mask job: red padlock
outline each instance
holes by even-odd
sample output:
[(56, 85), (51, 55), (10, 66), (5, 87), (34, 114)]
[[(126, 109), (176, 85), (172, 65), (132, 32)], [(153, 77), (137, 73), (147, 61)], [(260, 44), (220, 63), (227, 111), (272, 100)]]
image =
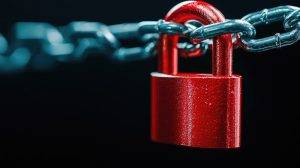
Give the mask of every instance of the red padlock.
[[(233, 48), (231, 35), (224, 35), (216, 37), (213, 41), (212, 52), (212, 74), (184, 73), (178, 73), (178, 49), (177, 51), (178, 36), (165, 34), (160, 37), (159, 56), (158, 71), (151, 74), (151, 136), (152, 140), (158, 142), (192, 147), (211, 148), (235, 148), (240, 147), (240, 128), (241, 94), (241, 77), (236, 75), (232, 75), (232, 52)], [(165, 20), (182, 24), (189, 20), (196, 20), (205, 25), (225, 21), (225, 19), (221, 12), (209, 4), (202, 1), (187, 1), (175, 6), (167, 15)]]

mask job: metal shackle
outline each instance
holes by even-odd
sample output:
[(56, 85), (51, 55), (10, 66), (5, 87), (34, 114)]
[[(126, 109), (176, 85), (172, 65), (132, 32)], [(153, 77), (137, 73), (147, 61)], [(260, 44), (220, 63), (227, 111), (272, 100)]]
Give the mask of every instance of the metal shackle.
[[(196, 20), (204, 25), (216, 23), (225, 21), (223, 14), (217, 9), (211, 5), (205, 2), (201, 1), (187, 1), (179, 4), (172, 8), (166, 16), (165, 19), (167, 21), (183, 24), (189, 20)], [(226, 34), (224, 35), (218, 36), (213, 39), (212, 52), (212, 74), (215, 76), (232, 76), (232, 53), (233, 49), (232, 38), (230, 34)], [(158, 71), (162, 73), (174, 75), (178, 73), (178, 51), (177, 46), (179, 39), (179, 35), (174, 35), (162, 34), (160, 37), (158, 52)]]

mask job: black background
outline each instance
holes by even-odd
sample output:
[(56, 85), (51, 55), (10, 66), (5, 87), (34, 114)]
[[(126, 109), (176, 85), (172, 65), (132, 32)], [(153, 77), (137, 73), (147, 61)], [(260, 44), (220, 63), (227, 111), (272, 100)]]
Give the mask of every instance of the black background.
[[(43, 71), (29, 70), (21, 74), (0, 76), (0, 157), (14, 167), (26, 164), (41, 167), (56, 165), (90, 167), (97, 165), (107, 164), (116, 165), (120, 163), (125, 166), (168, 165), (175, 164), (183, 166), (194, 162), (196, 167), (217, 165), (220, 166), (274, 165), (281, 161), (284, 165), (297, 163), (299, 155), (299, 123), (297, 101), (298, 86), (296, 82), (298, 76), (297, 58), (299, 54), (299, 42), (293, 46), (261, 53), (251, 53), (241, 50), (236, 50), (234, 54), (234, 71), (243, 76), (243, 142), (241, 150), (215, 150), (191, 149), (153, 143), (149, 141), (150, 103), (149, 95), (150, 85), (150, 73), (156, 70), (156, 59), (120, 64), (113, 63), (98, 56), (94, 58), (89, 58), (82, 63), (62, 64), (50, 71)], [(10, 34), (10, 28), (15, 21), (45, 21), (57, 26), (66, 24), (75, 20), (97, 21), (109, 24), (147, 20), (157, 20), (163, 17), (171, 7), (180, 2), (175, 0), (164, 1), (160, 0), (144, 1), (133, 0), (119, 1), (89, 0), (80, 1), (66, 0), (7, 0), (1, 1), (0, 10), (0, 30), (5, 35)], [(300, 6), (299, 0), (272, 1), (261, 0), (239, 1), (209, 0), (228, 18), (240, 18), (250, 12), (281, 5), (291, 5)], [(181, 60), (180, 70), (191, 71), (209, 71), (209, 55), (205, 57), (191, 60)], [(283, 31), (279, 23), (258, 29), (259, 36), (272, 35), (278, 31)]]

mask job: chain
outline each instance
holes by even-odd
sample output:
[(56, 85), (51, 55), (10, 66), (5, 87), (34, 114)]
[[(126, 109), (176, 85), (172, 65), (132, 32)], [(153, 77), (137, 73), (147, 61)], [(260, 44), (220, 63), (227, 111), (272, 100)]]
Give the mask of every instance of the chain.
[[(158, 32), (163, 33), (172, 34), (176, 34), (187, 37), (197, 42), (211, 44), (202, 40), (210, 39), (216, 36), (227, 34), (232, 34), (234, 38), (234, 43), (237, 47), (241, 47), (248, 51), (259, 52), (291, 45), (299, 41), (300, 37), (300, 10), (298, 7), (288, 6), (282, 6), (269, 9), (265, 9), (259, 12), (251, 13), (247, 15), (241, 19), (237, 20), (227, 20), (224, 22), (214, 24), (206, 25), (199, 25), (191, 29), (190, 26), (167, 22), (159, 22), (157, 26)], [(263, 38), (259, 39), (254, 39), (256, 34), (256, 30), (254, 26), (258, 26), (273, 23), (279, 21), (283, 21), (284, 28), (287, 32), (281, 34), (277, 33), (273, 36)]]
[[(92, 54), (105, 56), (113, 61), (132, 61), (150, 58), (156, 54), (156, 45), (160, 34), (171, 34), (180, 36), (186, 38), (186, 42), (182, 42), (178, 44), (179, 54), (183, 57), (193, 57), (203, 55), (210, 47), (212, 43), (211, 39), (217, 36), (225, 34), (232, 34), (235, 47), (240, 47), (248, 51), (258, 52), (286, 46), (296, 43), (300, 38), (300, 8), (291, 6), (281, 6), (249, 14), (241, 19), (232, 19), (220, 23), (205, 25), (193, 20), (187, 22), (183, 25), (162, 20), (156, 21), (146, 21), (138, 23), (128, 23), (108, 26), (97, 22), (83, 22), (85, 21), (73, 22), (63, 27), (56, 27), (47, 23), (27, 22), (19, 22), (14, 25), (13, 30), (12, 37), (9, 42), (0, 34), (0, 72), (18, 72), (23, 70), (28, 67), (35, 69), (48, 69), (54, 67), (59, 62), (80, 61)], [(283, 34), (277, 33), (273, 36), (255, 39), (256, 33), (256, 26), (270, 24), (281, 20), (286, 31)], [(134, 47), (125, 47), (124, 44), (134, 41), (140, 45)]]

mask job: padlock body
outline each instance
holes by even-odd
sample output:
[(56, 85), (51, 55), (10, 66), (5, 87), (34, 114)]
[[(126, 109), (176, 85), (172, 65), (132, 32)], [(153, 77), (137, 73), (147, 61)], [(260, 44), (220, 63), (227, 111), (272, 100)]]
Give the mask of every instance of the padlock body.
[(201, 74), (183, 73), (175, 75), (169, 75), (155, 72), (151, 74), (151, 130), (151, 137), (153, 141), (164, 143), (193, 147), (206, 148), (236, 148), (240, 147), (241, 106), (241, 76), (214, 76), (210, 74)]

